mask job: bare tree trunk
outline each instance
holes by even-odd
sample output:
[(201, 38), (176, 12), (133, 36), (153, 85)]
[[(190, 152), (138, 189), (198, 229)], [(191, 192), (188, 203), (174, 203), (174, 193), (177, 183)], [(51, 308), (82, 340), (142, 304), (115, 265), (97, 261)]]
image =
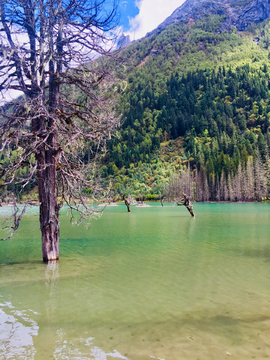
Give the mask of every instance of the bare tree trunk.
[(59, 256), (59, 207), (57, 203), (57, 174), (55, 161), (52, 150), (45, 150), (45, 146), (40, 151), (37, 157), (38, 163), (38, 186), (40, 206), (40, 226), (42, 238), (42, 247), (43, 261), (46, 262), (54, 260), (58, 260)]
[(183, 194), (182, 193), (183, 197), (182, 200), (181, 198), (182, 203), (177, 203), (178, 206), (180, 206), (184, 205), (187, 209), (193, 218), (194, 216), (195, 218), (194, 210), (193, 212), (193, 207), (190, 203), (189, 197), (184, 193)]
[[(52, 132), (49, 136), (47, 141), (41, 150), (38, 159), (38, 185), (40, 204), (40, 226), (42, 238), (42, 247), (43, 261), (46, 262), (60, 259), (59, 258), (59, 207), (57, 202), (58, 184), (57, 177), (56, 160), (55, 158), (56, 154), (57, 132)], [(54, 122), (53, 118), (56, 111), (59, 106), (59, 92), (60, 88), (56, 73), (59, 74), (62, 69), (61, 55), (60, 55), (56, 64), (51, 60), (49, 62), (49, 98), (48, 100), (49, 110), (51, 117), (48, 121), (48, 127), (51, 128), (54, 126)], [(50, 0), (49, 15), (50, 26), (49, 31), (49, 45), (51, 53), (55, 52), (53, 41), (53, 0)], [(56, 43), (56, 52), (59, 54), (62, 49), (59, 45), (62, 39), (62, 25), (60, 20), (59, 25), (58, 35)], [(60, 0), (58, 4), (60, 10), (62, 4)]]
[(159, 197), (162, 208), (163, 206), (164, 195), (161, 194), (161, 192), (159, 192)]
[(203, 173), (203, 199), (204, 203), (205, 201), (209, 201), (209, 189), (207, 177), (205, 171)]
[(249, 157), (247, 163), (245, 181), (245, 201), (254, 201), (255, 196), (254, 195), (254, 168), (252, 158)]
[(229, 190), (227, 184), (228, 186), (228, 183), (226, 179), (226, 176), (224, 179), (225, 183), (224, 188), (224, 201), (229, 201)]
[(235, 197), (236, 201), (242, 201), (242, 187), (243, 175), (242, 168), (241, 164), (239, 164), (237, 172), (234, 178), (234, 183), (235, 183), (234, 187), (235, 191)]
[(216, 200), (219, 202), (221, 198), (220, 184), (220, 180), (219, 182), (217, 178), (216, 185)]
[(260, 202), (262, 201), (262, 198), (264, 194), (263, 187), (264, 189), (263, 172), (263, 168), (259, 152), (258, 151), (254, 160), (254, 165), (255, 183), (255, 192), (256, 200)]
[(227, 183), (228, 185), (228, 194), (230, 202), (233, 202), (235, 199), (233, 188), (232, 181), (233, 175), (231, 176), (229, 172), (228, 177)]
[(127, 197), (123, 196), (123, 199), (127, 208), (127, 211), (130, 212), (131, 212), (130, 208), (130, 204), (126, 198)]
[(195, 180), (196, 184), (196, 201), (203, 201), (203, 186), (202, 175), (202, 171), (200, 171), (196, 170), (196, 176)]
[(210, 196), (210, 200), (214, 200), (216, 199), (215, 192), (215, 176), (212, 172), (209, 176), (209, 184)]

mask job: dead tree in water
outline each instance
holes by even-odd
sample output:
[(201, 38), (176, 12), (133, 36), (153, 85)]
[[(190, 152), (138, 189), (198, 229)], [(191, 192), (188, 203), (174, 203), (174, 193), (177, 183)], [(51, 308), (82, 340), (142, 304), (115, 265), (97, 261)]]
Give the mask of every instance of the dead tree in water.
[(160, 193), (162, 192), (159, 192), (159, 197), (161, 205), (163, 208), (163, 203), (165, 196)]
[(182, 203), (177, 203), (178, 206), (180, 206), (184, 205), (187, 209), (191, 215), (191, 216), (195, 217), (195, 215), (193, 211), (193, 207), (190, 203), (190, 201), (188, 197), (185, 193), (182, 193), (183, 197), (180, 201), (182, 201)]
[(130, 212), (131, 212), (130, 207), (130, 203), (129, 202), (123, 194), (123, 199), (127, 208), (127, 211)]
[[(107, 64), (103, 64), (105, 57), (99, 57), (98, 64), (92, 61), (100, 55), (116, 56), (110, 53), (111, 31), (115, 25), (117, 5), (113, 0), (109, 6), (105, 0), (41, 0), (37, 1), (19, 0), (0, 0), (0, 99), (5, 98), (4, 93), (16, 89), (22, 97), (8, 105), (7, 109), (2, 108), (3, 113), (0, 119), (0, 149), (6, 157), (6, 164), (0, 175), (0, 188), (12, 184), (21, 184), (24, 188), (33, 178), (37, 178), (40, 208), (40, 226), (41, 230), (43, 261), (59, 260), (59, 210), (63, 203), (67, 203), (71, 211), (79, 214), (82, 220), (93, 213), (93, 209), (85, 201), (83, 191), (84, 187), (92, 187), (92, 182), (83, 175), (89, 170), (83, 156), (85, 141), (89, 142), (94, 153), (103, 146), (115, 127), (119, 122), (114, 112), (113, 91), (115, 81)], [(20, 170), (26, 167), (28, 171), (26, 178), (19, 178)], [(18, 229), (19, 216), (14, 225)]]

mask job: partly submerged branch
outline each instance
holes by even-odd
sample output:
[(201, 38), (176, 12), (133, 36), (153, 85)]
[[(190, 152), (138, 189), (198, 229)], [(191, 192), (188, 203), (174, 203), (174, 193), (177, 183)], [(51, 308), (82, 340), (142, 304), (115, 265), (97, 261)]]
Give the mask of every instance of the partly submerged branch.
[(12, 238), (14, 234), (14, 233), (18, 228), (23, 217), (27, 209), (28, 205), (37, 205), (31, 201), (29, 201), (24, 205), (23, 209), (20, 214), (19, 211), (19, 209), (15, 200), (15, 198), (14, 197), (13, 207), (14, 211), (12, 215), (9, 218), (4, 221), (7, 222), (10, 220), (14, 221), (13, 222), (13, 225), (3, 227), (2, 230), (9, 229), (11, 230), (11, 232), (9, 236), (0, 240), (1, 241), (5, 241)]
[(182, 206), (184, 205), (187, 209), (191, 215), (192, 217), (196, 217), (195, 216), (193, 209), (193, 206), (191, 205), (189, 197), (184, 193), (182, 193), (183, 197), (180, 201), (181, 201), (181, 203), (177, 203), (178, 206)]
[(123, 195), (123, 199), (127, 208), (127, 211), (130, 212), (131, 212), (130, 208), (130, 204), (126, 197)]

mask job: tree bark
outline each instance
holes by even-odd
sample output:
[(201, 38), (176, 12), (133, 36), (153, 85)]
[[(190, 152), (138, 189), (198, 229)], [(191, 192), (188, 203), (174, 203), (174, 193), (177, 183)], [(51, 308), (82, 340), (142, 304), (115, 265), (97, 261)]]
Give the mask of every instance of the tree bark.
[[(86, 166), (82, 160), (80, 150), (82, 142), (87, 140), (92, 148), (97, 145), (98, 152), (120, 120), (114, 116), (114, 99), (95, 90), (107, 77), (110, 82), (115, 78), (101, 65), (90, 65), (92, 59), (98, 55), (112, 55), (111, 50), (105, 44), (112, 41), (111, 36), (105, 36), (115, 27), (116, 1), (112, 1), (112, 9), (108, 10), (107, 3), (103, 0), (99, 1), (71, 0), (10, 1), (0, 0), (1, 39), (0, 44), (0, 91), (14, 89), (22, 92), (24, 96), (11, 103), (5, 121), (0, 123), (0, 143), (8, 158), (8, 166), (0, 174), (2, 187), (14, 183), (27, 185), (37, 173), (40, 208), (40, 227), (42, 235), (42, 253), (44, 262), (59, 259), (59, 225), (58, 180), (61, 187), (61, 197), (73, 211), (77, 210), (82, 221), (95, 212), (84, 200), (82, 188), (92, 186), (92, 182), (84, 177)], [(14, 158), (9, 149), (20, 146), (20, 150)], [(18, 32), (26, 35), (23, 42), (18, 41), (17, 36)], [(22, 172), (21, 177), (18, 168), (29, 167), (29, 172)], [(78, 104), (75, 98), (81, 94), (84, 101)], [(34, 165), (32, 162), (34, 153), (36, 160)], [(69, 94), (68, 88), (72, 89), (73, 94)], [(105, 88), (110, 88), (109, 81)], [(30, 121), (33, 126), (29, 128)], [(80, 210), (82, 204), (84, 211)]]
[[(56, 130), (48, 136), (48, 139), (41, 150), (39, 159), (38, 182), (40, 205), (40, 224), (42, 239), (42, 247), (43, 261), (45, 262), (57, 260), (59, 259), (59, 208), (57, 200), (58, 191), (57, 170), (57, 166), (55, 157), (57, 144), (57, 135)], [(57, 78), (62, 69), (61, 54), (56, 63), (52, 60), (49, 61), (49, 100), (48, 98), (49, 111), (51, 118), (47, 121), (48, 129), (53, 128), (54, 124), (53, 118), (59, 106), (59, 100), (60, 86)], [(49, 46), (52, 54), (55, 51), (53, 41), (53, 20), (54, 14), (53, 5), (53, 0), (50, 0), (49, 11), (49, 20), (50, 24), (49, 31)], [(60, 22), (56, 45), (58, 55), (62, 48), (60, 45), (62, 38), (61, 22)], [(61, 0), (60, 0), (58, 5), (61, 9)]]
[[(48, 136), (48, 139), (37, 149), (36, 158), (38, 166), (37, 167), (37, 172), (38, 188), (40, 207), (40, 224), (42, 243), (42, 249), (43, 261), (46, 262), (60, 259), (59, 258), (59, 207), (57, 199), (58, 192), (57, 169), (57, 162), (55, 156), (55, 148), (57, 137), (57, 133), (53, 132)], [(41, 132), (45, 130), (46, 119), (40, 117), (32, 121), (32, 131)]]
[(193, 207), (190, 203), (190, 201), (187, 195), (183, 193), (183, 198), (181, 199), (182, 203), (177, 203), (178, 206), (182, 206), (184, 205), (187, 209), (193, 218), (194, 216), (195, 218), (195, 215), (193, 211)]
[(130, 205), (128, 201), (124, 195), (123, 198), (123, 199), (127, 208), (127, 211), (130, 212), (131, 212), (130, 207)]
[(57, 176), (55, 158), (54, 158), (52, 149), (46, 150), (45, 146), (40, 151), (37, 157), (38, 163), (38, 184), (40, 207), (40, 226), (42, 238), (42, 249), (43, 261), (46, 262), (60, 259), (59, 258), (59, 206), (57, 202)]

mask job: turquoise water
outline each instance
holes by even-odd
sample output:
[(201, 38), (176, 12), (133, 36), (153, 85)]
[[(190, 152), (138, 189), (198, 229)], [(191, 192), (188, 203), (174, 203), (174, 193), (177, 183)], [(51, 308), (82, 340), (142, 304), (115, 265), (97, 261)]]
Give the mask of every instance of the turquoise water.
[[(162, 208), (159, 203), (147, 208), (131, 207), (131, 213), (127, 213), (125, 206), (107, 207), (100, 219), (92, 221), (89, 228), (71, 225), (66, 215), (61, 215), (60, 261), (56, 264), (44, 265), (42, 261), (38, 216), (35, 209), (31, 209), (13, 240), (0, 243), (0, 359), (92, 359), (101, 360), (118, 359), (213, 360), (230, 358), (241, 359), (264, 359), (270, 357), (270, 204), (194, 204), (196, 218), (192, 218), (185, 208), (168, 205)], [(5, 214), (10, 208), (0, 208), (0, 213)]]

